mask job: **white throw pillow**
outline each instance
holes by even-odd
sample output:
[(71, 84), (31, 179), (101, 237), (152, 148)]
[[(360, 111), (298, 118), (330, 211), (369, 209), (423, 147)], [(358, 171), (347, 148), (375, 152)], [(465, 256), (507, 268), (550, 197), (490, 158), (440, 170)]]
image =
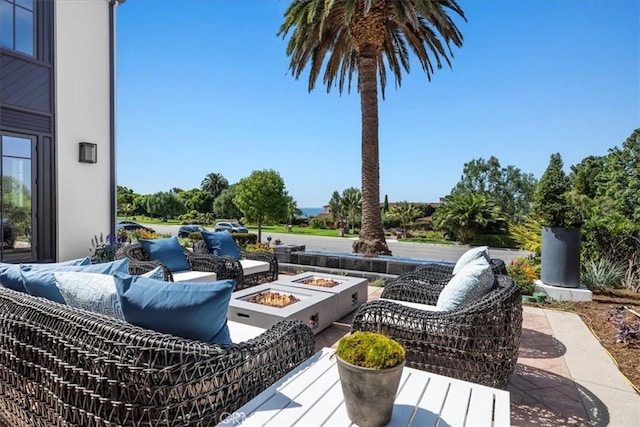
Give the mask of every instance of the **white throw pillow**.
[(124, 319), (120, 302), (116, 290), (114, 276), (105, 274), (77, 272), (55, 272), (53, 273), (57, 287), (67, 304), (70, 306), (83, 309), (94, 312), (104, 314), (121, 319)]
[(479, 259), (483, 259), (490, 263), (489, 246), (481, 246), (479, 247), (472, 248), (467, 251), (459, 258), (454, 267), (452, 275), (455, 275), (463, 268), (468, 264), (475, 261)]
[(454, 276), (450, 280), (440, 293), (436, 306), (439, 311), (450, 311), (455, 310), (471, 302), (476, 301), (483, 297), (493, 287), (494, 277), (490, 265), (485, 259), (479, 259), (468, 264), (464, 267)]

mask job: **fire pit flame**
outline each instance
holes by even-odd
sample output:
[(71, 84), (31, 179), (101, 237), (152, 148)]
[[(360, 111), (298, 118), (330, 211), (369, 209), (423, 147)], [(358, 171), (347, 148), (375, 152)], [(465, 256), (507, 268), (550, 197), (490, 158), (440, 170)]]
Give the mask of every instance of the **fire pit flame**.
[(319, 277), (312, 277), (310, 278), (301, 280), (301, 283), (308, 285), (323, 287), (330, 288), (335, 286), (341, 283), (337, 281), (332, 279)]
[(281, 294), (277, 292), (269, 291), (265, 292), (259, 293), (248, 298), (247, 301), (253, 303), (274, 307), (278, 308), (282, 308), (300, 301), (301, 300), (291, 294)]

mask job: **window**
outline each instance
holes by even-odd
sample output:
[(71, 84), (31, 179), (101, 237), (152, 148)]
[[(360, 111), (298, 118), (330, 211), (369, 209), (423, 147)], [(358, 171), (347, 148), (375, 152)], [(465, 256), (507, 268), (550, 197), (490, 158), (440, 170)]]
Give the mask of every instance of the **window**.
[(32, 188), (32, 147), (34, 139), (27, 137), (21, 137), (5, 135), (0, 135), (0, 142), (1, 160), (0, 167), (2, 179), (0, 187), (1, 200), (0, 213), (0, 236), (1, 240), (0, 251), (0, 258), (4, 261), (30, 258), (32, 254), (33, 195)]
[(34, 0), (0, 0), (0, 46), (15, 50), (33, 56), (34, 54)]

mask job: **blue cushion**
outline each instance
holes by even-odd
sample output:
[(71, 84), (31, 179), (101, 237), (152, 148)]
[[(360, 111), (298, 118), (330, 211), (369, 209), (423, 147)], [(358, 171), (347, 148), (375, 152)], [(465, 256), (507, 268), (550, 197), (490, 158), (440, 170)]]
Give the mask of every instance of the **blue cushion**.
[(36, 296), (43, 297), (58, 303), (65, 304), (65, 300), (56, 285), (55, 281), (54, 272), (66, 272), (70, 271), (107, 274), (113, 274), (117, 272), (128, 273), (129, 261), (128, 257), (117, 261), (81, 266), (65, 266), (47, 269), (41, 268), (36, 268), (26, 265), (21, 266), (21, 274), (24, 287), (29, 294)]
[(220, 344), (230, 344), (231, 340), (227, 324), (227, 312), (229, 303), (235, 284), (233, 280), (223, 280), (210, 283), (166, 282), (138, 276), (131, 276), (118, 273), (115, 276), (116, 286), (124, 317), (129, 323), (160, 332), (185, 338)]
[(177, 237), (174, 236), (170, 238), (154, 239), (140, 239), (139, 242), (148, 255), (150, 260), (160, 262), (166, 266), (171, 272), (186, 270), (190, 270), (190, 266)]
[(489, 246), (479, 246), (468, 250), (459, 258), (454, 267), (452, 274), (455, 275), (463, 268), (468, 264), (473, 262), (479, 259), (483, 259), (490, 263)]
[(216, 256), (228, 256), (236, 259), (240, 259), (241, 255), (230, 233), (227, 230), (219, 232), (213, 232), (205, 231), (201, 232), (204, 241), (209, 251)]
[(490, 264), (483, 257), (468, 264), (464, 267), (455, 275), (450, 280), (441, 292), (438, 298), (436, 306), (439, 311), (449, 311), (456, 310), (467, 304), (481, 299), (493, 287), (494, 277)]
[(114, 275), (80, 272), (55, 272), (53, 273), (57, 287), (64, 299), (67, 305), (98, 313), (109, 315), (124, 320), (120, 303), (116, 290)]
[[(18, 291), (27, 292), (23, 284), (20, 269), (20, 264), (12, 264), (0, 263), (0, 285)], [(21, 264), (35, 268), (42, 268), (47, 269), (65, 266), (88, 265), (92, 263), (89, 257), (85, 257), (68, 261), (56, 263), (30, 264)]]

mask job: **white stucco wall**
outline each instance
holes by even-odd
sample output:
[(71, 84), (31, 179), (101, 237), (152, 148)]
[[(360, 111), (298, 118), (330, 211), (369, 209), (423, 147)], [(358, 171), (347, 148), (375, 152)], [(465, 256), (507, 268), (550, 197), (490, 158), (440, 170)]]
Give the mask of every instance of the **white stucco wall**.
[[(110, 226), (110, 153), (109, 42), (109, 0), (55, 0), (55, 99), (56, 105), (55, 128), (57, 151), (56, 155), (57, 181), (57, 203), (58, 261), (89, 255), (90, 241), (94, 235), (107, 234)], [(78, 163), (79, 142), (97, 143), (97, 164)]]

